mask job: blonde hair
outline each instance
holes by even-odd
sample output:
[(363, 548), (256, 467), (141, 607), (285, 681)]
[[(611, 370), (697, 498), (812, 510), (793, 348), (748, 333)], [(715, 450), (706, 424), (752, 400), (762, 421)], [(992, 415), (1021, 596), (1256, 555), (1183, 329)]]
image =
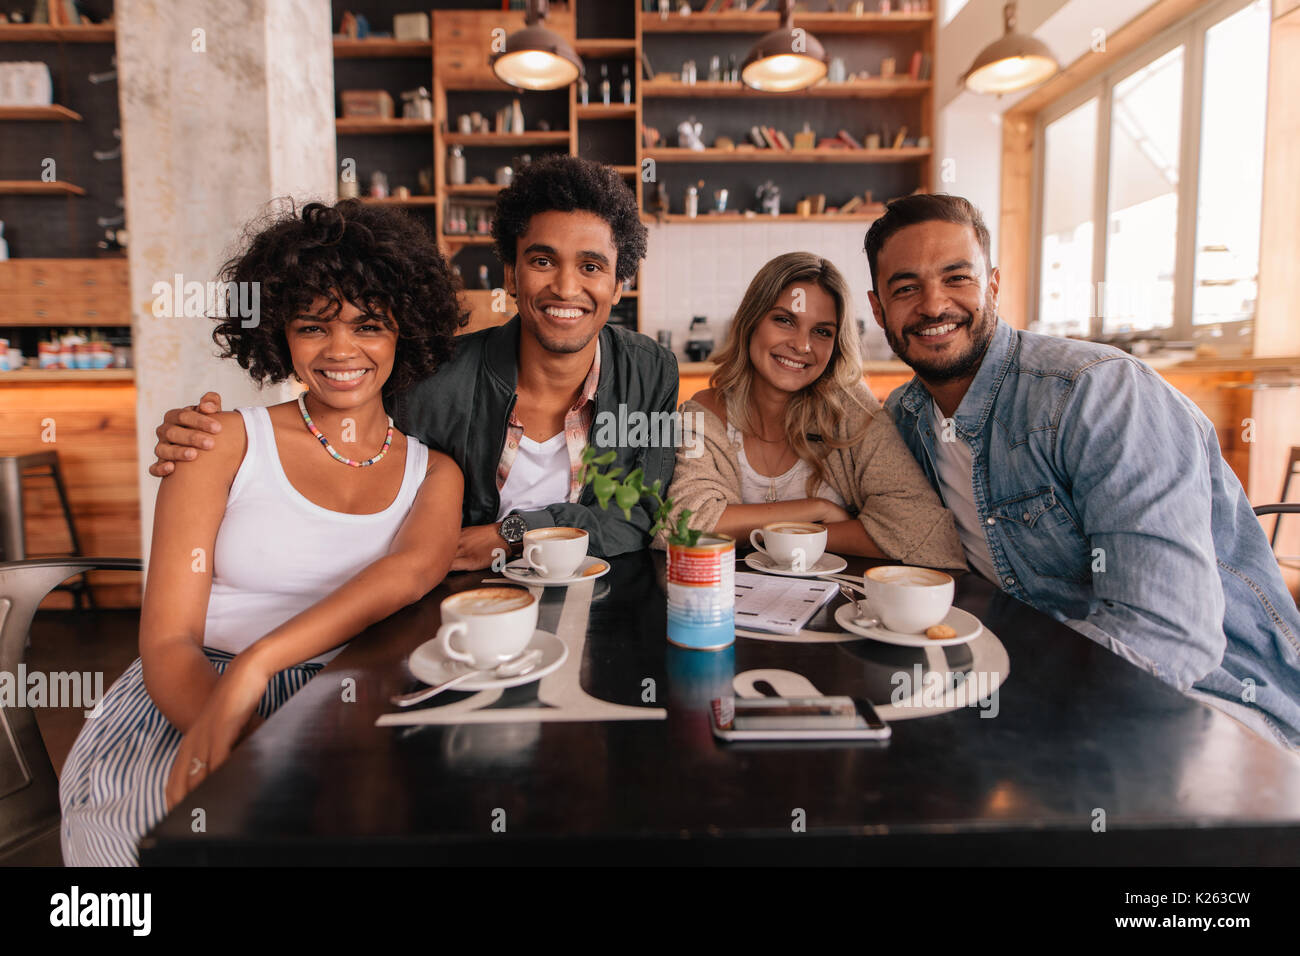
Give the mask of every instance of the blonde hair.
[[(824, 460), (831, 450), (856, 444), (864, 438), (866, 426), (854, 434), (841, 434), (839, 424), (846, 421), (850, 404), (865, 408), (852, 392), (862, 384), (863, 372), (857, 327), (849, 314), (851, 301), (848, 285), (842, 273), (829, 261), (810, 252), (790, 252), (766, 262), (751, 281), (736, 312), (721, 350), (714, 357), (718, 365), (709, 381), (729, 419), (743, 434), (761, 434), (753, 418), (752, 387), (755, 372), (748, 353), (755, 330), (790, 286), (800, 282), (816, 283), (835, 303), (837, 329), (829, 362), (817, 381), (790, 397), (782, 428), (795, 454), (813, 467), (806, 486), (809, 497), (829, 476)], [(808, 433), (820, 436), (821, 442), (809, 441)]]

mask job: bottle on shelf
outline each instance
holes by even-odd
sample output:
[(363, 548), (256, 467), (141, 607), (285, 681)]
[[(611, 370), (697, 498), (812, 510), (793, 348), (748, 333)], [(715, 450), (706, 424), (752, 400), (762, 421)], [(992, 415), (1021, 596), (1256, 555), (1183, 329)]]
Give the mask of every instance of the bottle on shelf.
[(600, 86), (601, 98), (603, 105), (608, 106), (611, 104), (611, 87), (608, 75), (608, 69), (607, 64), (601, 64), (601, 81)]
[(580, 76), (578, 83), (578, 92), (581, 105), (589, 105), (589, 86), (584, 76)]
[(464, 185), (466, 181), (466, 162), (462, 146), (457, 145), (451, 147), (448, 165), (448, 178), (451, 185)]
[(623, 105), (632, 105), (632, 86), (628, 64), (622, 65), (622, 77), (621, 90)]
[(480, 289), (489, 290), (491, 289), (488, 266), (484, 264), (479, 266), (478, 273), (478, 283)]

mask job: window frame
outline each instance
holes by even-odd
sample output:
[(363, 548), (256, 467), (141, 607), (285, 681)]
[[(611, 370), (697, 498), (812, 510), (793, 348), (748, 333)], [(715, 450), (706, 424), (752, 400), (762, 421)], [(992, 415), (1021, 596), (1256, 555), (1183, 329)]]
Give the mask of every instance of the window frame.
[(1197, 207), (1200, 178), (1200, 151), (1206, 31), (1250, 5), (1255, 0), (1221, 0), (1157, 34), (1089, 82), (1063, 96), (1038, 112), (1035, 118), (1031, 226), (1032, 233), (1028, 259), (1030, 274), (1029, 305), (1036, 317), (1041, 314), (1043, 224), (1047, 126), (1094, 98), (1098, 100), (1094, 158), (1093, 233), (1091, 293), (1093, 305), (1087, 336), (1091, 340), (1122, 333), (1103, 333), (1104, 297), (1098, 294), (1098, 283), (1105, 281), (1106, 247), (1109, 230), (1110, 166), (1113, 88), (1136, 71), (1181, 45), (1184, 51), (1179, 156), (1178, 211), (1175, 242), (1173, 325), (1151, 330), (1150, 335), (1177, 341), (1217, 338), (1233, 333), (1249, 343), (1255, 317), (1197, 326), (1193, 324), (1196, 254)]

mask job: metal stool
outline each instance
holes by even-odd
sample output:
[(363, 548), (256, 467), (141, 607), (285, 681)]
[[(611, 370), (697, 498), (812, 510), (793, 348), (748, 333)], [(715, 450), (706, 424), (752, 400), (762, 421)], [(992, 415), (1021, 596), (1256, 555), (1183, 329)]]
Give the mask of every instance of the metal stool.
[[(1278, 501), (1285, 504), (1288, 500), (1288, 493), (1292, 478), (1300, 473), (1300, 446), (1292, 446), (1281, 492)], [(1270, 543), (1275, 552), (1281, 523), (1281, 514), (1279, 514), (1270, 537)], [(1288, 561), (1300, 560), (1300, 556), (1279, 556), (1279, 560)]]
[[(82, 551), (61, 473), (57, 452), (48, 451), (23, 455), (0, 457), (0, 561), (12, 562), (26, 559), (25, 522), (23, 487), (23, 478), (52, 478), (60, 501), (65, 522), (72, 545), (71, 556), (81, 557)], [(93, 595), (83, 574), (78, 580), (58, 588), (72, 593), (78, 610), (87, 604), (92, 608), (96, 607)]]

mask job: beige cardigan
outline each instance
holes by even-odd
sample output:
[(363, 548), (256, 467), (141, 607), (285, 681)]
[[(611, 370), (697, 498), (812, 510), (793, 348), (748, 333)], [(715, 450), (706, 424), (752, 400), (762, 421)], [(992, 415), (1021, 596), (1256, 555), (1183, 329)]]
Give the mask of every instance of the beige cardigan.
[[(830, 486), (843, 498), (847, 510), (857, 515), (870, 538), (890, 557), (910, 565), (966, 570), (964, 554), (951, 513), (944, 507), (898, 433), (891, 417), (863, 384), (853, 391), (858, 403), (850, 402), (843, 434), (851, 433), (870, 421), (862, 441), (857, 445), (831, 451), (825, 461)], [(684, 441), (677, 451), (674, 475), (669, 494), (674, 502), (674, 515), (683, 507), (692, 511), (689, 525), (711, 531), (728, 505), (742, 503), (738, 454), (741, 446), (728, 440), (726, 424), (697, 401), (689, 400), (682, 405), (683, 429), (693, 428), (693, 441)], [(666, 533), (660, 532), (654, 546), (665, 547)], [(701, 453), (696, 457), (687, 457), (693, 446)]]

